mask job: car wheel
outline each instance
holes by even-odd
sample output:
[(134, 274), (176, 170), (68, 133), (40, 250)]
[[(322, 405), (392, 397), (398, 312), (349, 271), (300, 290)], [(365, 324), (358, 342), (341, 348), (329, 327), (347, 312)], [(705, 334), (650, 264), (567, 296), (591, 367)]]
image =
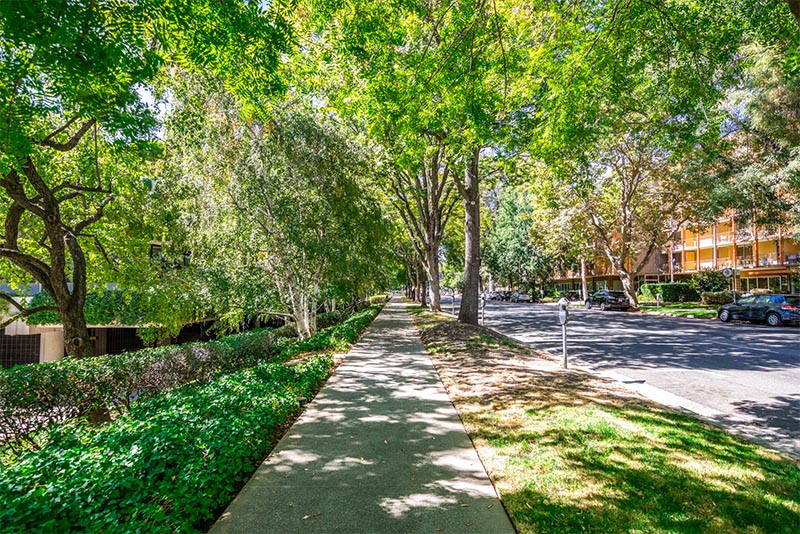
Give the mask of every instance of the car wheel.
[(588, 301), (586, 301), (585, 304), (585, 309), (590, 310), (592, 307), (592, 303)]
[(605, 302), (601, 302), (600, 305), (600, 309), (601, 311), (605, 311), (607, 310), (607, 306)]
[(766, 321), (769, 326), (773, 326), (774, 327), (779, 326), (782, 324), (782, 320), (780, 316), (775, 313), (771, 313), (766, 316)]
[(718, 317), (721, 322), (729, 322), (731, 319), (731, 315), (729, 311), (727, 310), (721, 310)]

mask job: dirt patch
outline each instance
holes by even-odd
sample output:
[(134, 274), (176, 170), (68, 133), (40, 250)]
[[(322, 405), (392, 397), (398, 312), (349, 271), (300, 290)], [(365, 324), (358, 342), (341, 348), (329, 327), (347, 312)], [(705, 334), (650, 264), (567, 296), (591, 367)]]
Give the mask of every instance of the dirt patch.
[(428, 347), (438, 371), (454, 401), (488, 399), (495, 408), (501, 409), (520, 403), (529, 408), (544, 408), (554, 405), (594, 403), (618, 405), (633, 402), (648, 402), (626, 389), (620, 388), (612, 382), (579, 370), (563, 369), (556, 358), (542, 351), (527, 349), (511, 339), (489, 328), (450, 321), (426, 329), (420, 332), (421, 341)]

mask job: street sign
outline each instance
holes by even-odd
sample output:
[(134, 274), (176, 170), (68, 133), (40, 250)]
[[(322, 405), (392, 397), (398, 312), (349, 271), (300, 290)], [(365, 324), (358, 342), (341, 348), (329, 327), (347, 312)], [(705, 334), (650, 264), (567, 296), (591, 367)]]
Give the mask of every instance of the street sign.
[(728, 278), (732, 277), (734, 273), (733, 269), (729, 268), (730, 267), (726, 267), (722, 269), (722, 275)]

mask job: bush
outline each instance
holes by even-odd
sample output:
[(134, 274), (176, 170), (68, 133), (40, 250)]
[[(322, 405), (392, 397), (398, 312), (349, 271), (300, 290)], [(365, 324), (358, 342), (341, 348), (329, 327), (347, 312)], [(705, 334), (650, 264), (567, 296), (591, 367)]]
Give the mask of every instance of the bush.
[(380, 294), (379, 295), (375, 295), (368, 298), (367, 301), (370, 306), (381, 305), (385, 304), (387, 302), (391, 299), (391, 294)]
[(215, 341), (146, 349), (129, 353), (77, 360), (68, 358), (56, 362), (16, 367), (0, 374), (0, 439), (6, 442), (12, 452), (20, 452), (35, 445), (32, 436), (39, 430), (53, 424), (77, 417), (93, 417), (123, 414), (130, 408), (132, 402), (191, 382), (206, 383), (221, 374), (233, 372), (272, 358), (287, 359), (299, 353), (317, 350), (343, 350), (356, 339), (360, 330), (376, 316), (381, 307), (373, 307), (354, 315), (339, 325), (323, 329), (315, 336), (299, 342), (289, 337), (294, 327), (272, 330), (262, 329), (228, 336)]
[(721, 292), (729, 289), (731, 285), (730, 279), (724, 276), (721, 271), (709, 269), (704, 269), (693, 274), (688, 284), (699, 293), (706, 292)]
[(655, 301), (657, 294), (661, 294), (661, 302), (695, 302), (699, 300), (700, 296), (697, 291), (687, 284), (683, 283), (652, 283), (650, 284), (644, 284), (640, 287), (639, 291), (644, 300)]
[(16, 367), (0, 375), (0, 439), (12, 440), (21, 446), (27, 434), (54, 423), (81, 416), (120, 414), (129, 408), (131, 401), (191, 382), (207, 382), (221, 373), (231, 372), (253, 365), (274, 355), (276, 337), (273, 331), (262, 329), (225, 337), (215, 341), (151, 348), (118, 355), (109, 355), (78, 360), (67, 358), (54, 362)]
[(734, 292), (727, 290), (726, 291), (710, 292), (705, 292), (701, 293), (701, 300), (703, 304), (712, 305), (720, 305), (734, 302)]
[(300, 409), (300, 397), (310, 397), (327, 377), (332, 366), (331, 357), (312, 357), (307, 363), (296, 366), (268, 362), (221, 377), (207, 384), (190, 384), (141, 401), (122, 417), (98, 429), (79, 424), (65, 423), (50, 429), (47, 443), (42, 450), (27, 455), (0, 472), (0, 522), (3, 531), (14, 532), (112, 532), (135, 531), (160, 532), (192, 532), (205, 530), (217, 510), (231, 500), (238, 485), (245, 481), (265, 454), (277, 429), (293, 417)]

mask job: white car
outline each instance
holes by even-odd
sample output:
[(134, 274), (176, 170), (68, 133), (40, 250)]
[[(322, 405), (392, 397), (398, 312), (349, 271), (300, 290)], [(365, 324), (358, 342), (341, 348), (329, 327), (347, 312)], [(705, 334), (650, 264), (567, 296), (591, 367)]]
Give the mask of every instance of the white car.
[(530, 296), (524, 293), (517, 292), (513, 292), (510, 298), (511, 303), (512, 302), (526, 302), (530, 303), (532, 301), (531, 300)]

